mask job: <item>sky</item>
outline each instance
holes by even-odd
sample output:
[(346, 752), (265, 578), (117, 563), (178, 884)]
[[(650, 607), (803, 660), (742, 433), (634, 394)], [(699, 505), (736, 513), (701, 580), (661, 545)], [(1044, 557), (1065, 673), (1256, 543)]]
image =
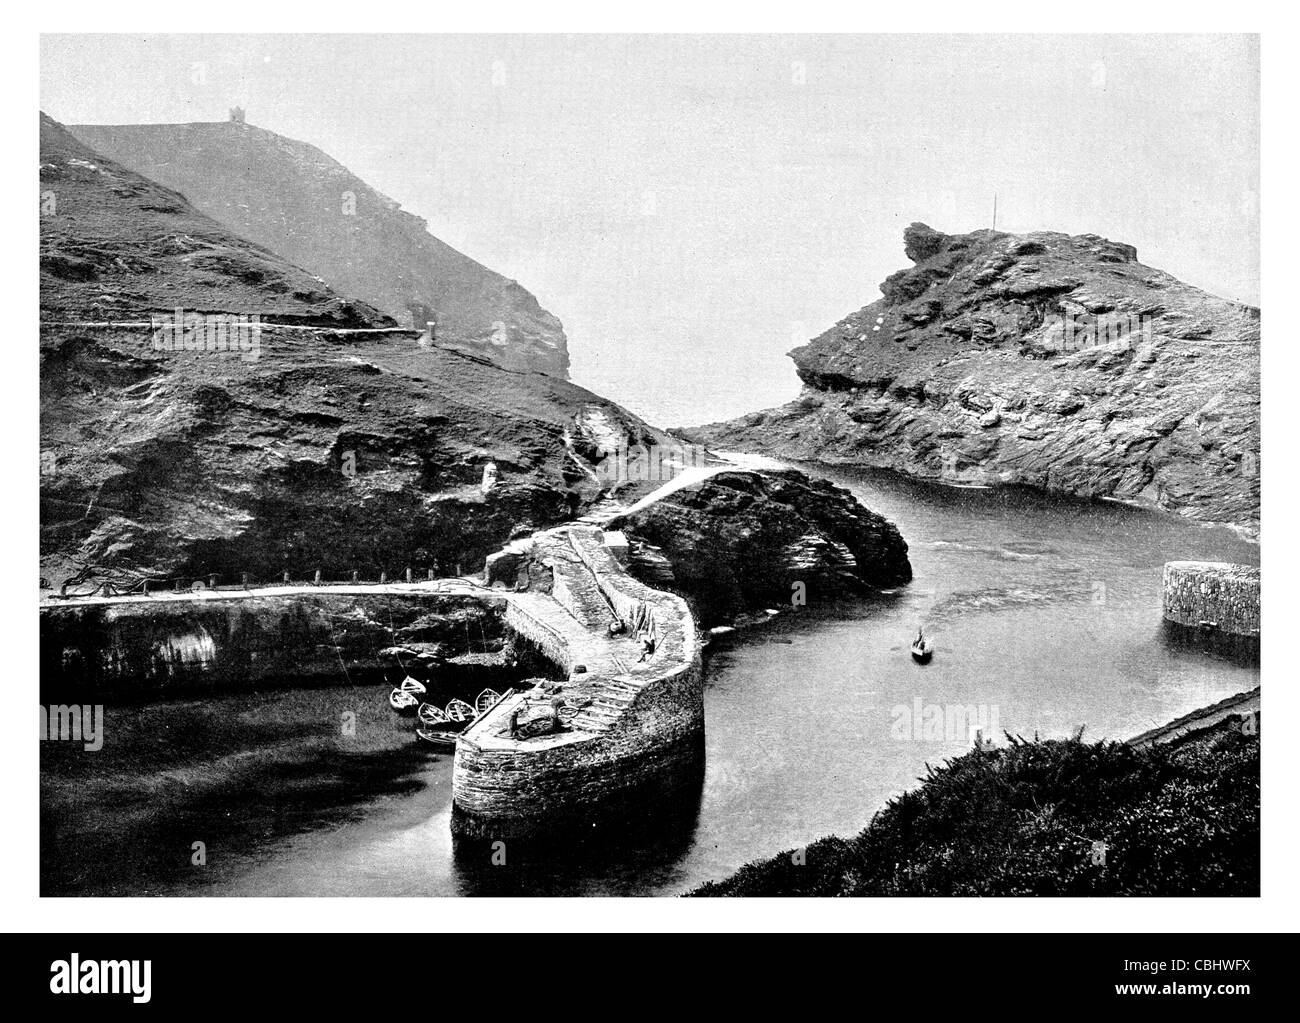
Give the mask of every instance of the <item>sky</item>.
[(238, 103), (251, 123), (316, 145), (417, 216), (441, 239), (526, 287), (566, 325), (574, 380), (668, 427), (722, 419), (791, 400), (799, 386), (786, 352), (879, 296), (877, 283), (906, 264), (901, 231), (915, 220), (952, 234), (990, 226), (996, 194), (1000, 230), (1094, 233), (1137, 246), (1139, 259), (1220, 296), (1259, 302), (1259, 56), (1255, 36), (817, 35), (142, 36), (43, 36), (41, 50), (41, 109), (63, 123), (220, 121)]

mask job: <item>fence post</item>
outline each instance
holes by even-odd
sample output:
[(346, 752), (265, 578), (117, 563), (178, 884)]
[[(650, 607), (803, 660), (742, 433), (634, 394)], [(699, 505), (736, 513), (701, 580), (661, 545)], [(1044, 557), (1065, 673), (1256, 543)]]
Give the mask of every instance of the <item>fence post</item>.
[(405, 571), (405, 578), (407, 583), (412, 583), (412, 570), (410, 566), (408, 566)]
[(359, 582), (359, 571), (353, 569), (352, 576), (352, 582), (355, 584)]
[(290, 581), (290, 575), (289, 571), (283, 571), (283, 583), (287, 585)]
[(315, 585), (320, 585), (322, 580), (322, 575), (321, 570), (318, 569), (315, 571), (314, 582)]
[(381, 585), (387, 583), (386, 571), (381, 571), (379, 581)]

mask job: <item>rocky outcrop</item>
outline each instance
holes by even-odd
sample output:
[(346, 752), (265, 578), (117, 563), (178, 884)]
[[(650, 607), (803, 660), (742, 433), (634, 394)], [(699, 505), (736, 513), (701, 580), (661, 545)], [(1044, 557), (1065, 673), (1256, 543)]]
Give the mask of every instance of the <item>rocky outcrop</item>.
[(908, 582), (912, 575), (905, 542), (894, 524), (861, 505), (848, 491), (794, 470), (756, 472), (739, 470), (716, 473), (698, 484), (682, 488), (640, 510), (613, 518), (606, 525), (626, 532), (631, 542), (631, 571), (651, 585), (670, 587), (689, 596), (704, 626), (726, 622), (749, 610), (790, 606), (800, 582), (800, 599), (810, 603)]
[(434, 339), (513, 369), (534, 370), (567, 379), (569, 359), (562, 325), (527, 290), (430, 235), (425, 220), (406, 212), (316, 147), (243, 122), (72, 126), (71, 131), (87, 145), (135, 171), (184, 194), (199, 211), (322, 278), (334, 291), (364, 300), (403, 324), (423, 330), (432, 319)]
[[(650, 445), (674, 442), (621, 408), (557, 377), (508, 371), (482, 358), (435, 346), (362, 304), (349, 302), (283, 259), (233, 234), (196, 210), (183, 197), (89, 150), (45, 117), (41, 127), (41, 574), (52, 586), (77, 575), (132, 579), (218, 576), (218, 582), (312, 577), (319, 570), (326, 581), (428, 570), (447, 575), (474, 565), (511, 538), (568, 518), (597, 499), (604, 487), (594, 464), (610, 437)], [(254, 348), (191, 329), (159, 335), (150, 318), (180, 306), (201, 320), (257, 315)]]
[(915, 264), (882, 282), (881, 297), (791, 354), (805, 387), (799, 400), (725, 423), (678, 431), (685, 438), (723, 448), (762, 450), (790, 458), (878, 466), (954, 483), (1019, 484), (1090, 497), (1109, 497), (1257, 532), (1259, 517), (1259, 309), (1211, 296), (1138, 262), (1135, 248), (1094, 236), (1041, 232), (1019, 235), (990, 231), (950, 236), (916, 223), (905, 232), (905, 250)]

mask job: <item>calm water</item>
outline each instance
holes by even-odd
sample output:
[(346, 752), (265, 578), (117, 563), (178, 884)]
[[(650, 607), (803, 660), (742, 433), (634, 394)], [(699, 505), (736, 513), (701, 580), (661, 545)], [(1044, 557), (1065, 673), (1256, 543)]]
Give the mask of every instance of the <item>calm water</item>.
[[(923, 721), (950, 705), (973, 706), (991, 731), (1058, 738), (1086, 726), (1085, 736), (1122, 738), (1258, 684), (1258, 668), (1179, 646), (1160, 627), (1161, 569), (1167, 559), (1258, 561), (1259, 547), (1230, 533), (1116, 505), (1059, 500), (1021, 491), (957, 490), (910, 482), (886, 473), (819, 469), (897, 524), (910, 544), (914, 583), (870, 601), (830, 604), (810, 590), (807, 605), (761, 626), (715, 639), (708, 652), (706, 760), (703, 779), (680, 803), (643, 819), (637, 829), (618, 824), (584, 842), (547, 850), (510, 847), (505, 865), (492, 865), (487, 850), (453, 848), (449, 830), (451, 758), (430, 756), (412, 744), (409, 723), (389, 714), (382, 691), (345, 687), (111, 709), (104, 752), (78, 757), (43, 743), (43, 892), (257, 895), (417, 895), (549, 893), (676, 894), (746, 863), (832, 833), (855, 834), (888, 798), (914, 785), (926, 766), (969, 748), (967, 729), (959, 722), (952, 735), (925, 731)], [(906, 648), (919, 623), (938, 643), (932, 664), (913, 665)], [(340, 739), (336, 722), (344, 710), (357, 711), (357, 736)], [(207, 864), (191, 865), (191, 841), (205, 841)], [(112, 800), (115, 821), (105, 820), (96, 807)]]

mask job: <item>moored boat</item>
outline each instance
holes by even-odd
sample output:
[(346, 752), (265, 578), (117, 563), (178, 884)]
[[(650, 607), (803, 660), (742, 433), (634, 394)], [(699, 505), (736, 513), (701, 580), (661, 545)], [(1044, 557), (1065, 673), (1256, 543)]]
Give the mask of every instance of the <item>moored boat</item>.
[(389, 696), (389, 701), (392, 708), (400, 713), (410, 713), (415, 711), (420, 702), (419, 697), (412, 692), (404, 691), (399, 687), (394, 687)]
[(930, 661), (934, 651), (934, 645), (932, 641), (926, 639), (919, 629), (918, 634), (910, 648), (913, 659), (919, 663), (926, 663)]
[(435, 705), (428, 703), (420, 703), (417, 714), (421, 722), (426, 725), (437, 725), (446, 724), (449, 720), (445, 712), (440, 708)]
[(456, 745), (457, 733), (448, 731), (443, 728), (417, 728), (414, 733), (420, 741), (439, 749), (454, 750)]

